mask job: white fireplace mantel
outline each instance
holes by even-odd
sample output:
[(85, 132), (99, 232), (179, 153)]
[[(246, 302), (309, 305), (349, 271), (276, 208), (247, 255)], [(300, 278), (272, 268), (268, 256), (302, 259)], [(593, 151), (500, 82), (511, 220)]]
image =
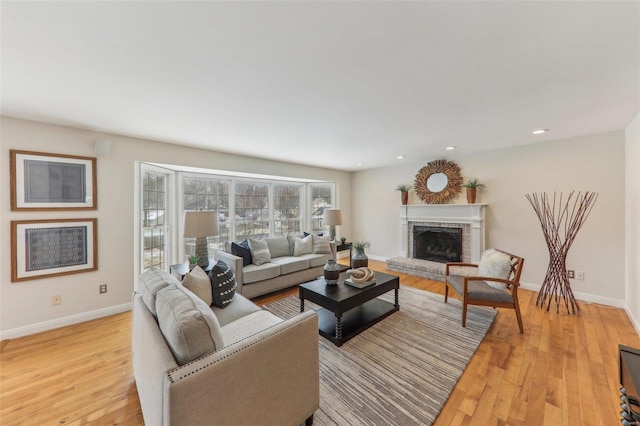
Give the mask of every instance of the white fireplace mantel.
[(481, 255), (485, 248), (485, 212), (487, 204), (414, 204), (401, 206), (401, 212), (400, 216), (401, 222), (402, 248), (401, 257), (408, 257), (410, 250), (409, 246), (412, 242), (409, 239), (410, 223), (415, 222), (421, 222), (455, 224), (469, 224), (470, 250), (469, 256), (471, 262), (479, 262)]

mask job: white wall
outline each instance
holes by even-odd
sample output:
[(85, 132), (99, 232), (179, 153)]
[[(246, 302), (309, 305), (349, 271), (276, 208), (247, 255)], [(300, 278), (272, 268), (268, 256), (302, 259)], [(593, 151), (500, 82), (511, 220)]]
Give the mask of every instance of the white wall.
[[(586, 272), (584, 281), (572, 280), (572, 287), (577, 297), (623, 307), (625, 291), (624, 267), (625, 263), (624, 222), (625, 211), (624, 174), (625, 134), (621, 131), (609, 133), (468, 155), (448, 158), (458, 163), (465, 178), (476, 177), (487, 186), (480, 189), (478, 202), (488, 203), (487, 222), (487, 247), (496, 247), (523, 256), (525, 260), (522, 281), (535, 287), (542, 284), (548, 265), (548, 253), (538, 219), (525, 197), (526, 193), (580, 190), (599, 191), (599, 197), (591, 214), (575, 240), (568, 257), (568, 268)], [(353, 218), (354, 235), (369, 240), (372, 246), (367, 252), (374, 258), (396, 257), (400, 252), (400, 194), (393, 189), (400, 183), (413, 183), (416, 174), (427, 162), (356, 172), (353, 177)], [(409, 203), (422, 203), (412, 191)], [(463, 192), (453, 203), (467, 203)]]
[(625, 158), (626, 162), (625, 173), (625, 189), (626, 209), (625, 213), (626, 233), (626, 239), (625, 244), (626, 248), (625, 299), (625, 307), (635, 326), (640, 333), (640, 112), (625, 130)]
[[(129, 309), (134, 277), (134, 161), (144, 161), (302, 178), (337, 181), (340, 198), (338, 204), (345, 214), (345, 224), (339, 228), (340, 235), (349, 235), (351, 173), (246, 157), (66, 127), (0, 116), (0, 167), (3, 178), (0, 187), (0, 226), (2, 238), (0, 244), (0, 340), (16, 337)], [(109, 138), (112, 142), (110, 155), (98, 157), (97, 167), (98, 189), (98, 210), (78, 212), (10, 212), (8, 170), (10, 149), (93, 156), (94, 140), (99, 137)], [(11, 266), (9, 229), (11, 220), (85, 218), (98, 217), (98, 271), (15, 283), (10, 283), (10, 270)], [(62, 295), (62, 305), (51, 306), (52, 295)], [(100, 295), (97, 290), (100, 283), (108, 283), (108, 293)]]

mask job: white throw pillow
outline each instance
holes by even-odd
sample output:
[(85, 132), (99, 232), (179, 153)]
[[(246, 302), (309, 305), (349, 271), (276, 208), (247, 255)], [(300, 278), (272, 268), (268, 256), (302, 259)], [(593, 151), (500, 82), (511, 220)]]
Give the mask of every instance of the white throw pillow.
[[(510, 256), (505, 253), (493, 249), (489, 249), (483, 253), (481, 260), (478, 266), (478, 275), (484, 277), (492, 277), (505, 279), (509, 279), (511, 270)], [(506, 289), (506, 284), (498, 282), (486, 281), (486, 284), (497, 289), (503, 290)]]
[(311, 254), (313, 251), (313, 235), (309, 235), (303, 238), (295, 238), (294, 243), (294, 249), (293, 256), (299, 256), (307, 254)]
[(313, 236), (313, 253), (320, 254), (330, 254), (331, 252), (330, 240), (329, 237), (319, 236)]
[(253, 264), (257, 265), (261, 265), (265, 263), (269, 263), (271, 261), (271, 257), (269, 249), (266, 241), (258, 239), (252, 238), (248, 238), (249, 247), (252, 256), (252, 260)]
[(208, 275), (200, 266), (196, 265), (190, 273), (185, 276), (182, 282), (184, 286), (210, 306), (213, 302), (212, 289), (210, 280)]

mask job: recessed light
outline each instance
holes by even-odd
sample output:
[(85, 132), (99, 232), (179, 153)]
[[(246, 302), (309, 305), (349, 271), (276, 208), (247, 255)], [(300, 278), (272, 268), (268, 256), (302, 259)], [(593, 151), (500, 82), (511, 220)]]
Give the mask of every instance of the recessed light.
[(399, 159), (403, 159), (406, 157), (404, 155), (400, 155), (395, 158)]
[(359, 166), (363, 166), (365, 164), (363, 163), (358, 163), (355, 165)]
[(545, 133), (549, 131), (549, 129), (537, 129), (532, 132), (532, 134), (536, 135)]
[(448, 150), (454, 150), (458, 147), (454, 146), (449, 146), (444, 149)]

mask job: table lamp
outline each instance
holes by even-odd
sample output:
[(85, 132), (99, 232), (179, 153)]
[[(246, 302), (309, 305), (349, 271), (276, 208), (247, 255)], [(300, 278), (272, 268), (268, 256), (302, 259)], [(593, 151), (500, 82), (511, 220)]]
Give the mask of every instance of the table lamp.
[(207, 244), (207, 237), (218, 235), (218, 227), (217, 212), (213, 211), (200, 211), (196, 212), (190, 211), (184, 211), (184, 238), (196, 238), (196, 256), (198, 259), (197, 264), (203, 269), (207, 267), (209, 263), (208, 249)]
[(337, 209), (325, 209), (323, 213), (323, 220), (324, 224), (329, 226), (329, 236), (332, 241), (336, 238), (336, 226), (342, 224), (341, 210)]

